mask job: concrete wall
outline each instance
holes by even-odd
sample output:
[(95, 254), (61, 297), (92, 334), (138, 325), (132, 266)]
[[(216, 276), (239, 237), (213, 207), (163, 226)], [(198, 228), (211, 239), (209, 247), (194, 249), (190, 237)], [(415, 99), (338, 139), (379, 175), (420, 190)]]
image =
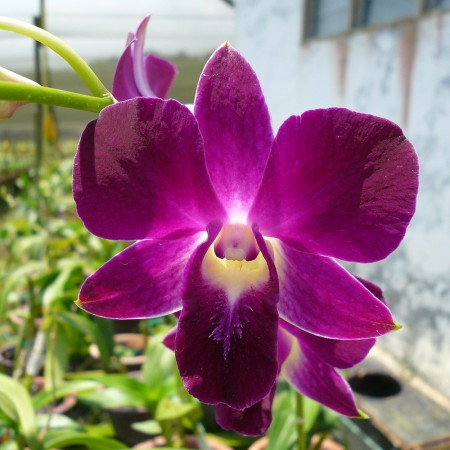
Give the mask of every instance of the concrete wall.
[(434, 387), (450, 398), (450, 12), (441, 9), (412, 20), (400, 21), (394, 24), (359, 30), (339, 37), (302, 43), (303, 0), (237, 0), (237, 48), (250, 61), (260, 78), (276, 128), (290, 115), (318, 107), (340, 106), (389, 118), (403, 127), (406, 135), (417, 148), (421, 165), (420, 190), (416, 214), (401, 247), (384, 262), (350, 268), (359, 274), (377, 282), (384, 288), (397, 321), (403, 324), (403, 329), (380, 339), (379, 345), (390, 351), (397, 360), (420, 375)]

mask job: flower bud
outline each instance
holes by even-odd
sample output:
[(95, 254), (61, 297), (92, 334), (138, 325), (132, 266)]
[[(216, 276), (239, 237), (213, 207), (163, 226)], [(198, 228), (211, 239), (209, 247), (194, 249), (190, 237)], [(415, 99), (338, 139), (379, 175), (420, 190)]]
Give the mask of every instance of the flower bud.
[[(6, 69), (0, 66), (0, 81), (5, 81), (14, 82), (31, 85), (39, 85), (36, 82)], [(18, 101), (0, 100), (0, 119), (9, 118), (13, 115), (17, 108), (27, 103), (23, 101)]]

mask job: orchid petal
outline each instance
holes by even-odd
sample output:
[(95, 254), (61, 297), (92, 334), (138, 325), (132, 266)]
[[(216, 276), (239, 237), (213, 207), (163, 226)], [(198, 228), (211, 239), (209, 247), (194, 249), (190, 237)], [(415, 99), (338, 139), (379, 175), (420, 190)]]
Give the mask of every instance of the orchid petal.
[(272, 405), (276, 389), (276, 383), (268, 394), (263, 399), (252, 406), (243, 410), (237, 410), (223, 404), (216, 405), (216, 420), (219, 426), (226, 430), (231, 430), (244, 435), (251, 436), (256, 436), (264, 434), (267, 430), (272, 420)]
[(385, 258), (399, 245), (415, 209), (415, 202), (418, 186), (418, 163), (414, 149), (404, 136), (400, 128), (388, 120), (339, 108), (304, 112), (303, 116), (294, 116), (285, 121), (278, 132), (257, 197), (249, 215), (249, 222), (258, 224), (263, 234), (299, 244), (311, 252), (355, 262), (372, 262)]
[(167, 333), (162, 342), (168, 349), (173, 351), (174, 352), (175, 352), (175, 348), (176, 334), (178, 329), (178, 325), (174, 327)]
[(211, 185), (205, 164), (202, 140), (195, 119), (186, 107), (173, 100), (164, 101), (156, 98), (137, 98), (109, 106), (101, 112), (98, 120), (90, 123), (82, 134), (74, 164), (73, 189), (78, 213), (88, 230), (103, 238), (117, 240), (135, 240), (149, 238), (159, 238), (176, 233), (188, 233), (203, 230), (212, 219), (226, 220), (226, 215)]
[[(221, 404), (217, 405), (216, 410), (216, 421), (224, 430), (231, 430), (245, 435), (254, 436), (260, 435), (265, 433), (271, 422), (272, 418), (272, 413), (271, 409), (277, 385), (275, 382), (270, 393), (257, 403), (244, 410), (236, 410), (225, 405)], [(282, 366), (291, 351), (291, 339), (284, 330), (279, 328), (278, 333), (278, 372), (280, 372)]]
[(302, 252), (280, 241), (273, 240), (272, 244), (275, 251), (275, 261), (280, 281), (280, 291), (279, 310), (280, 316), (289, 322), (311, 333), (321, 336), (334, 339), (361, 339), (377, 337), (397, 328), (389, 309), (356, 279), (335, 261), (330, 258)]
[(375, 343), (377, 339), (341, 340), (329, 339), (308, 333), (294, 326), (283, 320), (280, 320), (280, 326), (291, 334), (301, 343), (302, 348), (307, 348), (319, 358), (331, 366), (341, 369), (345, 369), (350, 368), (362, 361), (366, 356)]
[(190, 394), (207, 404), (223, 403), (232, 408), (241, 410), (250, 407), (264, 398), (270, 391), (276, 380), (278, 370), (277, 351), (277, 338), (278, 316), (277, 310), (278, 286), (275, 268), (262, 237), (255, 233), (257, 241), (268, 267), (267, 276), (240, 292), (233, 299), (234, 285), (229, 292), (223, 287), (218, 286), (205, 269), (205, 262), (209, 263), (207, 253), (221, 228), (210, 228), (208, 240), (198, 248), (187, 273), (187, 281), (175, 344), (175, 353), (181, 377), (186, 388)]
[(177, 75), (177, 70), (175, 65), (166, 59), (153, 55), (148, 55), (145, 60), (145, 67), (150, 87), (156, 97), (162, 98), (166, 98), (170, 89), (172, 86)]
[(138, 27), (136, 34), (130, 33), (127, 40), (127, 46), (119, 60), (114, 75), (112, 93), (117, 100), (122, 101), (137, 97), (156, 97), (165, 98), (177, 74), (176, 67), (167, 60), (151, 55), (144, 57), (145, 32), (150, 16), (146, 16), (142, 21)]
[(291, 337), (292, 345), (290, 354), (283, 366), (282, 371), (285, 378), (294, 388), (304, 395), (341, 414), (352, 417), (360, 417), (350, 386), (334, 368), (326, 363), (309, 348), (300, 344), (297, 340)]
[(224, 44), (212, 56), (206, 65), (200, 79), (195, 100), (194, 110), (205, 144), (207, 166), (214, 186), (231, 217), (245, 221), (247, 212), (253, 200), (260, 182), (273, 139), (269, 114), (259, 82), (252, 68), (242, 56), (228, 44)]
[(388, 305), (387, 299), (384, 296), (383, 290), (377, 285), (371, 281), (362, 278), (357, 276), (355, 276), (356, 279), (377, 298), (383, 302), (384, 304)]
[(118, 319), (129, 319), (155, 317), (165, 315), (180, 309), (182, 305), (182, 287), (183, 273), (189, 258), (197, 246), (201, 243), (204, 233), (199, 233), (190, 236), (174, 240), (164, 241), (142, 240), (132, 245), (107, 262), (83, 283), (79, 296), (78, 305), (89, 313), (103, 317)]

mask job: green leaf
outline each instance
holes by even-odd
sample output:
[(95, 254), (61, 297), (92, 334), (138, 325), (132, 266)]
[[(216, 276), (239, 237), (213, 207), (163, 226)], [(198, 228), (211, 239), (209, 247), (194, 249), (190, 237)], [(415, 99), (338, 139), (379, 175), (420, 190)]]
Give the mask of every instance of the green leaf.
[(0, 446), (0, 450), (19, 450), (19, 448), (16, 442), (10, 441), (9, 441), (1, 445)]
[(174, 354), (171, 350), (167, 349), (157, 337), (152, 337), (149, 342), (146, 349), (145, 360), (142, 370), (142, 381), (148, 386), (150, 399), (155, 406), (161, 398), (168, 397), (177, 393), (176, 364)]
[(35, 414), (31, 399), (25, 388), (15, 380), (0, 373), (0, 407), (9, 417), (17, 422), (22, 432), (28, 443), (31, 450), (38, 449), (39, 447)]
[(76, 260), (64, 260), (63, 266), (58, 274), (54, 280), (48, 285), (44, 291), (42, 299), (44, 309), (45, 308), (50, 308), (53, 302), (63, 296), (66, 289), (66, 286), (72, 275), (75, 271), (80, 269), (80, 262)]
[(98, 345), (100, 352), (100, 356), (103, 366), (107, 371), (110, 365), (110, 359), (112, 352), (112, 341), (110, 338), (108, 333), (104, 334), (102, 326), (90, 319), (78, 313), (71, 312), (65, 311), (67, 312), (61, 312), (58, 316), (59, 320), (63, 322), (68, 326), (76, 329), (89, 338)]
[(91, 380), (75, 380), (73, 381), (69, 381), (57, 387), (54, 391), (44, 390), (40, 391), (33, 396), (32, 401), (33, 405), (36, 410), (40, 409), (51, 403), (56, 399), (57, 400), (66, 396), (70, 394), (75, 394), (92, 391), (99, 387), (99, 383)]
[(292, 448), (297, 438), (295, 404), (295, 398), (290, 390), (286, 390), (281, 392), (277, 393), (274, 403), (273, 410), (273, 418), (272, 423), (267, 433), (269, 440), (267, 450), (288, 450)]
[(66, 334), (63, 327), (56, 322), (53, 322), (51, 326), (50, 331), (46, 336), (46, 346), (47, 350), (45, 356), (45, 389), (50, 390), (62, 384), (67, 366), (69, 357), (69, 347)]
[(62, 448), (74, 445), (84, 445), (90, 450), (113, 450), (128, 449), (129, 447), (114, 439), (92, 436), (86, 433), (82, 433), (68, 430), (51, 430), (46, 435), (43, 444), (44, 450), (52, 450), (56, 448)]
[(309, 433), (313, 428), (318, 418), (322, 408), (320, 404), (312, 400), (305, 396), (303, 397), (304, 419), (304, 428), (306, 433)]
[(182, 418), (198, 410), (199, 405), (194, 403), (179, 403), (167, 398), (161, 400), (158, 404), (155, 414), (155, 419), (158, 421), (166, 421), (177, 420)]
[(152, 435), (150, 436), (159, 435), (162, 433), (162, 429), (158, 421), (154, 420), (146, 420), (148, 421), (143, 421), (134, 423), (132, 424), (132, 428), (145, 434)]
[(14, 290), (19, 286), (22, 286), (24, 282), (30, 277), (43, 269), (45, 265), (43, 261), (31, 261), (21, 264), (20, 266), (9, 273), (3, 278), (2, 285), (0, 292), (0, 324), (4, 319), (4, 314), (10, 293)]
[[(3, 393), (0, 388), (0, 408), (1, 410), (7, 417), (13, 423), (18, 423), (19, 419), (16, 408), (12, 399)], [(0, 380), (1, 382), (1, 377)]]
[[(69, 429), (82, 432), (83, 430), (82, 426), (74, 420), (63, 414), (58, 414), (52, 413), (50, 417), (50, 429), (62, 429), (69, 430)], [(37, 424), (40, 429), (44, 428), (48, 425), (49, 421), (49, 414), (37, 414)]]
[(96, 407), (105, 409), (108, 408), (120, 408), (124, 407), (137, 408), (145, 408), (146, 406), (145, 399), (139, 398), (135, 395), (123, 391), (117, 388), (108, 388), (97, 391), (79, 394), (77, 397), (81, 403), (84, 403)]

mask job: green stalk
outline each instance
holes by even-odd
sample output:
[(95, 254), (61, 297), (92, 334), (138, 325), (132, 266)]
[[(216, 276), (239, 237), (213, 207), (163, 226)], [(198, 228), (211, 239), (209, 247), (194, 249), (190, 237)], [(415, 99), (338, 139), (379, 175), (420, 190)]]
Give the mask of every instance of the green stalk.
[(42, 29), (28, 23), (6, 17), (0, 16), (0, 29), (13, 32), (27, 36), (41, 43), (55, 52), (68, 62), (68, 63), (80, 77), (94, 96), (99, 97), (111, 97), (110, 93), (90, 67), (78, 54), (61, 39)]
[(296, 419), (297, 427), (297, 450), (306, 450), (306, 434), (304, 424), (305, 424), (304, 415), (304, 407), (303, 396), (299, 393), (296, 394), (297, 406), (297, 415)]
[(74, 93), (68, 91), (40, 86), (28, 85), (14, 82), (4, 81), (0, 81), (0, 100), (22, 101), (45, 104), (70, 108), (98, 113), (107, 106), (115, 102), (112, 96), (106, 96), (102, 98), (82, 94)]

